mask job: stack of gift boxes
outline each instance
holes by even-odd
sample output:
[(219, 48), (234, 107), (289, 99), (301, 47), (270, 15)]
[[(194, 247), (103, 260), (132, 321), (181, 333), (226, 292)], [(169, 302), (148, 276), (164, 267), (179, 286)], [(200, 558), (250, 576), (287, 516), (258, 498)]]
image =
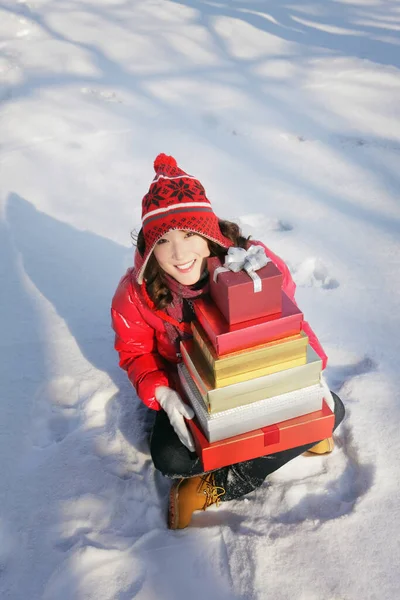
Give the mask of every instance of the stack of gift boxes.
[(332, 435), (334, 416), (324, 397), (325, 391), (320, 381), (323, 362), (309, 344), (308, 338), (302, 330), (303, 314), (282, 290), (282, 274), (271, 261), (256, 270), (249, 269), (232, 272), (227, 260), (222, 268), (220, 258), (214, 257), (208, 260), (210, 279), (210, 298), (197, 300), (194, 304), (196, 320), (192, 322), (193, 339), (181, 342), (182, 363), (177, 366), (183, 392), (194, 410), (195, 418), (188, 422), (199, 455), (206, 471), (321, 440)]

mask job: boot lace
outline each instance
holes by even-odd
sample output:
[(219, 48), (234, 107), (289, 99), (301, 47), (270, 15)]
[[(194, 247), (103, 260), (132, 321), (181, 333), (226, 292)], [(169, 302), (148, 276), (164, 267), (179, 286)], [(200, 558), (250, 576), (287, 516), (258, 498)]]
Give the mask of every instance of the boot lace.
[(213, 478), (209, 480), (202, 476), (202, 481), (204, 482), (204, 486), (203, 493), (206, 497), (205, 506), (204, 504), (203, 510), (206, 510), (210, 505), (214, 504), (218, 507), (221, 501), (221, 497), (227, 492), (222, 486), (215, 486)]

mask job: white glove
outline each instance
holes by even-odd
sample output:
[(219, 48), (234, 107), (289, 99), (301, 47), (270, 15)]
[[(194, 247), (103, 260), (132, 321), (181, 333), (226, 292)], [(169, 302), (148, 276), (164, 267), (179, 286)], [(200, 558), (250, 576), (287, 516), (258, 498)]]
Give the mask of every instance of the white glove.
[(192, 452), (195, 450), (193, 439), (185, 423), (184, 418), (191, 419), (194, 417), (194, 412), (189, 406), (184, 403), (178, 393), (170, 388), (165, 386), (158, 386), (155, 391), (155, 396), (157, 400), (166, 413), (172, 426), (181, 442)]

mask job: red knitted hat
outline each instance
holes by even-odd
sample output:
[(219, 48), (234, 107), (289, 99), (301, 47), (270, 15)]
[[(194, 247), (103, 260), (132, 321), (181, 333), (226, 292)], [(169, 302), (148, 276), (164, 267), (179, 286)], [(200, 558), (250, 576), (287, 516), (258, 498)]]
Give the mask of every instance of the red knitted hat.
[(137, 275), (137, 280), (140, 285), (143, 281), (143, 275), (149, 258), (158, 240), (171, 230), (182, 230), (194, 232), (226, 248), (233, 245), (229, 239), (223, 236), (220, 230), (217, 216), (213, 212), (211, 205), (200, 182), (179, 168), (175, 159), (164, 154), (159, 154), (154, 161), (155, 177), (142, 201), (142, 226), (145, 242), (145, 251), (142, 265)]

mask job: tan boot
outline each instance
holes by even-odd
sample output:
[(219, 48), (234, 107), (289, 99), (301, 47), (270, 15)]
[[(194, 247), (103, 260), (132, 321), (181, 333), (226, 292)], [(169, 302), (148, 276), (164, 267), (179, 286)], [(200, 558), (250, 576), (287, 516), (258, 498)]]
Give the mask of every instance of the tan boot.
[(181, 479), (172, 485), (169, 501), (168, 527), (171, 529), (182, 529), (188, 526), (191, 520), (193, 512), (197, 510), (205, 510), (213, 504), (220, 505), (220, 499), (225, 493), (225, 489), (222, 487), (215, 486), (214, 474), (210, 473), (205, 475), (189, 478)]
[(332, 437), (323, 440), (308, 450), (308, 452), (315, 454), (326, 454), (332, 452), (334, 448), (334, 442)]

